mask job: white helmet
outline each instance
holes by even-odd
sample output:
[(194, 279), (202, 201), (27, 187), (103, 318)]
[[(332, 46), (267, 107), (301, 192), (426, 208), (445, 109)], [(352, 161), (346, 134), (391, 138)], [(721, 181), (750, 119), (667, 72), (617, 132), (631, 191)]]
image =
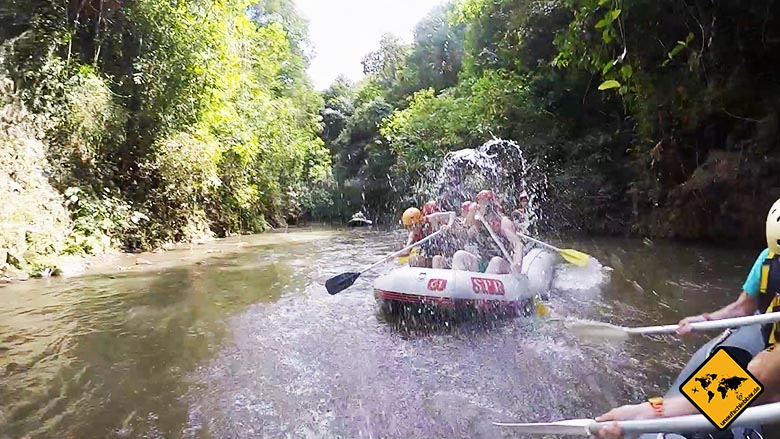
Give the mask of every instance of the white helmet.
[(766, 228), (767, 244), (770, 252), (777, 254), (780, 254), (780, 199), (774, 203), (769, 212), (766, 223)]

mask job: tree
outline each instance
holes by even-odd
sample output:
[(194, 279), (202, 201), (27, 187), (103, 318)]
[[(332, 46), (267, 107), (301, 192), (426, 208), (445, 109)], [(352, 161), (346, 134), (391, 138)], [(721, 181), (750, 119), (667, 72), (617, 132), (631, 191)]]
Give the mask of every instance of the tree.
[(366, 55), (362, 61), (364, 75), (365, 74), (369, 76), (381, 87), (385, 89), (389, 89), (398, 85), (401, 81), (409, 49), (400, 39), (390, 34), (386, 34), (381, 37), (379, 49)]
[(407, 67), (409, 71), (405, 78), (408, 84), (407, 93), (431, 87), (438, 91), (453, 86), (457, 83), (459, 73), (461, 69), (464, 52), (465, 25), (461, 23), (453, 24), (449, 18), (454, 10), (454, 2), (436, 8), (415, 27), (413, 47), (409, 56)]

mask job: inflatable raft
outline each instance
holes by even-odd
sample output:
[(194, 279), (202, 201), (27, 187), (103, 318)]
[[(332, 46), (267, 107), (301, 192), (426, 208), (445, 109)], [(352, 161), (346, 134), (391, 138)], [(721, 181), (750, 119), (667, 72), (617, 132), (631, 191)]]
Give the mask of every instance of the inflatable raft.
[[(693, 355), (686, 366), (677, 377), (663, 398), (668, 398), (680, 395), (679, 388), (686, 379), (695, 372), (698, 368), (711, 354), (717, 347), (724, 346), (742, 365), (747, 365), (751, 358), (764, 349), (760, 325), (754, 325), (726, 331), (703, 346)], [(638, 439), (763, 439), (761, 425), (752, 427), (739, 427), (721, 432), (708, 432), (679, 434), (675, 433), (651, 434), (644, 434)]]
[(367, 227), (372, 225), (373, 223), (372, 221), (367, 219), (362, 213), (363, 212), (359, 212), (354, 215), (351, 218), (347, 223), (349, 227)]
[(558, 255), (542, 249), (532, 249), (524, 256), (521, 274), (508, 274), (500, 275), (444, 269), (434, 269), (410, 267), (398, 268), (378, 278), (374, 283), (375, 297), (385, 312), (396, 313), (407, 311), (419, 312), (421, 307), (431, 311), (442, 310), (465, 310), (495, 313), (530, 313), (534, 308), (534, 297), (546, 295), (552, 283), (555, 265), (560, 261)]

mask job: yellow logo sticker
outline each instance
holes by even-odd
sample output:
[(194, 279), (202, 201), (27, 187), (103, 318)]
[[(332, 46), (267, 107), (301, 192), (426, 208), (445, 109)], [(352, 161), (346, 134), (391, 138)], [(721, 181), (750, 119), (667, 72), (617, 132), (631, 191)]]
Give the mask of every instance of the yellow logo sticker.
[(682, 394), (709, 420), (720, 430), (725, 430), (763, 391), (763, 385), (735, 360), (733, 356), (723, 347), (719, 347), (680, 387)]

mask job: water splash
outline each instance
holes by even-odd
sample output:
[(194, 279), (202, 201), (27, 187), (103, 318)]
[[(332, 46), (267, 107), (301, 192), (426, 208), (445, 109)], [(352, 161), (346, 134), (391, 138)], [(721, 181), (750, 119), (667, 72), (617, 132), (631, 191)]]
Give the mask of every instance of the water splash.
[(590, 263), (584, 267), (580, 267), (570, 264), (562, 264), (556, 271), (556, 275), (553, 282), (553, 288), (557, 290), (582, 291), (598, 291), (599, 288), (610, 281), (612, 268), (603, 266), (596, 258), (591, 258)]
[(524, 189), (529, 196), (528, 210), (542, 222), (546, 222), (542, 207), (547, 196), (548, 179), (539, 167), (525, 159), (522, 147), (513, 141), (495, 138), (475, 149), (467, 148), (451, 152), (445, 157), (439, 170), (433, 170), (418, 189), (418, 193), (424, 194), (426, 201), (432, 199), (437, 200), (442, 209), (459, 211), (461, 203), (474, 200), (478, 192), (487, 189), (493, 190), (499, 197), (506, 213), (518, 207), (518, 196)]

